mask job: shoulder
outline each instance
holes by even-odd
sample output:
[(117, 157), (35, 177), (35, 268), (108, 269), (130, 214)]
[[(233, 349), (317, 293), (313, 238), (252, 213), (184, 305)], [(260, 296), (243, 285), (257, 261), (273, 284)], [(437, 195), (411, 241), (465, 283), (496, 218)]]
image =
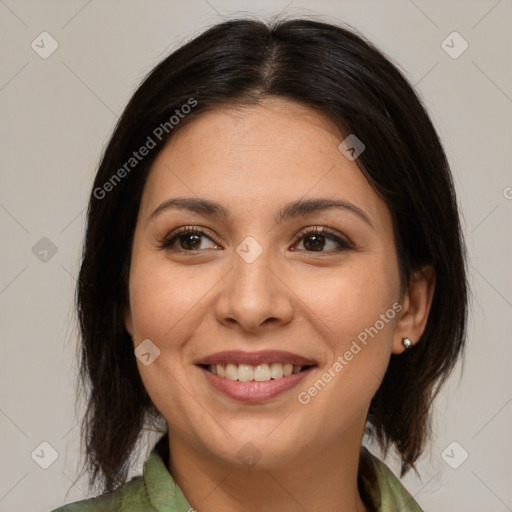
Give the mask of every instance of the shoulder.
[(139, 476), (134, 478), (115, 491), (93, 498), (83, 500), (62, 506), (51, 512), (156, 512), (156, 510), (151, 504), (145, 491), (145, 486), (143, 476)]

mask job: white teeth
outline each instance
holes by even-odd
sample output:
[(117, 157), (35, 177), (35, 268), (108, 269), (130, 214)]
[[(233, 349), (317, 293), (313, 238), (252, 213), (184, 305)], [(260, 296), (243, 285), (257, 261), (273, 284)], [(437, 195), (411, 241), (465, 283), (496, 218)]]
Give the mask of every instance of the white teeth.
[(284, 372), (283, 367), (283, 365), (279, 363), (272, 363), (270, 367), (270, 370), (272, 379), (277, 379), (283, 377)]
[(238, 378), (238, 369), (237, 365), (230, 363), (226, 365), (225, 375), (225, 379), (226, 378), (230, 380), (237, 380)]
[(254, 380), (257, 381), (267, 381), (271, 380), (271, 373), (269, 365), (266, 363), (263, 364), (258, 366), (254, 368)]
[(254, 367), (250, 365), (242, 364), (238, 366), (238, 380), (241, 381), (249, 381), (253, 380), (254, 376)]
[(272, 363), (270, 364), (266, 363), (256, 366), (245, 364), (236, 365), (232, 363), (226, 364), (217, 364), (208, 366), (208, 370), (219, 377), (246, 382), (249, 381), (257, 381), (261, 382), (268, 381), (272, 379), (277, 379), (299, 373), (303, 367), (291, 364)]

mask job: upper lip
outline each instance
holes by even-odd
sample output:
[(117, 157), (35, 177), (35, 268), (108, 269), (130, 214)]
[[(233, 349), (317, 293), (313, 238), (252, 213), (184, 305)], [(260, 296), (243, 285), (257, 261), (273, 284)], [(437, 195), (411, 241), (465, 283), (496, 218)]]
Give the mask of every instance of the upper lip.
[(289, 352), (277, 350), (269, 350), (254, 352), (235, 351), (224, 351), (213, 354), (200, 359), (194, 364), (201, 365), (226, 364), (230, 363), (237, 364), (246, 364), (256, 366), (266, 363), (271, 363), (292, 364), (298, 366), (307, 366), (316, 364), (312, 361), (299, 355)]

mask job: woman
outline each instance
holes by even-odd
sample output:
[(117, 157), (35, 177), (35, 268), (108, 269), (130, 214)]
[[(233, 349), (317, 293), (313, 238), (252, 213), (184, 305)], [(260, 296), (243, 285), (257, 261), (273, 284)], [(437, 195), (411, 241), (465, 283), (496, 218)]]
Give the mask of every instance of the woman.
[[(365, 431), (385, 449), (394, 448), (402, 460), (402, 475), (414, 466), (428, 439), (430, 403), (464, 348), (467, 292), (463, 242), (451, 176), (441, 143), (418, 97), (396, 67), (363, 38), (337, 26), (301, 19), (271, 24), (241, 19), (216, 25), (170, 55), (149, 74), (126, 107), (101, 162), (90, 199), (87, 230), (77, 296), (82, 339), (82, 376), (91, 388), (82, 430), (92, 484), (100, 481), (106, 494), (57, 509), (62, 512), (103, 510), (172, 511), (420, 511), (419, 506), (389, 469), (361, 445)], [(163, 418), (167, 429), (144, 464), (144, 474), (126, 483), (130, 457), (145, 423)]]

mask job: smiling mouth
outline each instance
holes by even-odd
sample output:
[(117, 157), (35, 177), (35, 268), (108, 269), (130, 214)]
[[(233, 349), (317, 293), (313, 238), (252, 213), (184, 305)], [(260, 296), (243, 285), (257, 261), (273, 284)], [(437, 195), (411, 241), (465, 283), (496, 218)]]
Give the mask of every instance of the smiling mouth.
[(291, 375), (300, 373), (312, 367), (313, 365), (300, 366), (289, 363), (282, 364), (274, 361), (274, 363), (265, 363), (255, 366), (247, 364), (237, 364), (233, 363), (221, 364), (208, 364), (199, 365), (211, 373), (221, 378), (233, 381), (249, 382), (251, 381), (262, 382), (281, 379)]

